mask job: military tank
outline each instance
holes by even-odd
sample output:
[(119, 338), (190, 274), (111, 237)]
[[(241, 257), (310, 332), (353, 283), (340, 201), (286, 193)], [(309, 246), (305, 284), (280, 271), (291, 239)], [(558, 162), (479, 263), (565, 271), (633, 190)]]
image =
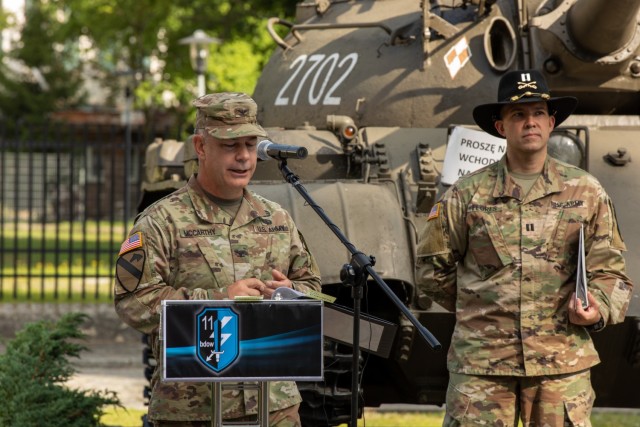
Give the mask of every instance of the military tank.
[[(351, 0), (317, 0), (298, 3), (294, 22), (272, 17), (266, 27), (278, 47), (264, 68), (253, 95), (259, 106), (259, 119), (274, 143), (303, 146), (310, 152), (305, 160), (290, 160), (288, 164), (320, 207), (361, 251), (376, 257), (375, 270), (417, 319), (447, 348), (454, 325), (453, 316), (418, 292), (414, 276), (417, 233), (437, 198), (451, 182), (441, 179), (452, 167), (459, 176), (470, 171), (445, 162), (449, 141), (456, 128), (475, 128), (471, 112), (476, 104), (494, 101), (500, 75), (513, 69), (534, 68), (544, 73), (554, 96), (572, 95), (580, 99), (576, 112), (554, 132), (548, 147), (552, 155), (583, 167), (599, 179), (612, 197), (628, 250), (626, 256), (629, 275), (636, 284), (640, 281), (640, 227), (635, 219), (640, 203), (640, 173), (630, 160), (640, 156), (640, 0), (620, 0), (615, 4), (594, 0)], [(444, 404), (447, 382), (446, 351), (435, 352), (415, 333), (414, 327), (373, 281), (367, 285), (362, 311), (399, 325), (388, 358), (363, 352), (360, 404), (375, 407), (385, 403)], [(640, 394), (633, 392), (640, 380), (640, 291), (635, 291), (625, 322), (592, 335), (603, 362), (592, 370), (597, 407), (640, 407)], [(320, 265), (325, 292), (336, 297), (338, 305), (351, 306), (351, 290), (340, 281), (341, 266), (350, 261), (350, 254), (283, 178), (276, 162), (259, 163), (251, 188), (289, 209)], [(351, 348), (343, 344), (327, 341), (324, 383), (301, 383), (304, 425), (334, 425), (350, 421)], [(194, 155), (184, 154), (183, 159), (192, 165)]]

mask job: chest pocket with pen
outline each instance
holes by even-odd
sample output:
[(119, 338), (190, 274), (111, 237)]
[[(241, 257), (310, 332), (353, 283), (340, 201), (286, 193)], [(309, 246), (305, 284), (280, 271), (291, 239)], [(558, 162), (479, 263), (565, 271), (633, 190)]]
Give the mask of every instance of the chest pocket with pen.
[(469, 209), (467, 217), (468, 235), (468, 244), (467, 251), (471, 253), (477, 265), (482, 280), (488, 279), (503, 268), (513, 263), (513, 261), (499, 225), (506, 219), (501, 217), (500, 209), (494, 208), (480, 207), (482, 208)]

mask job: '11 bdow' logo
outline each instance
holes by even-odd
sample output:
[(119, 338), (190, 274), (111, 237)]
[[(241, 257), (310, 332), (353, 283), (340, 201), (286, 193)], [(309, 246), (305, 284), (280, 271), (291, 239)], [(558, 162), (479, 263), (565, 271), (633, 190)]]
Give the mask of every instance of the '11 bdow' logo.
[(209, 307), (200, 312), (197, 317), (198, 324), (197, 331), (197, 353), (199, 360), (215, 372), (220, 372), (231, 364), (238, 356), (239, 351), (238, 326), (238, 315), (229, 308), (213, 308)]

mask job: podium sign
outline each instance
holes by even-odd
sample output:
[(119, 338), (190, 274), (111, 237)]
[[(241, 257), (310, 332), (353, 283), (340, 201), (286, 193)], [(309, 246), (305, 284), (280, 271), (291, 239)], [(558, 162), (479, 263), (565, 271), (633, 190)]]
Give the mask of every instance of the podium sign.
[(197, 301), (179, 301), (165, 300), (162, 304), (162, 325), (161, 338), (163, 362), (162, 378), (166, 381), (197, 381), (206, 382), (295, 380), (300, 381), (315, 381), (323, 379), (323, 315), (322, 302), (317, 300), (295, 300), (243, 302), (235, 302), (231, 300)]

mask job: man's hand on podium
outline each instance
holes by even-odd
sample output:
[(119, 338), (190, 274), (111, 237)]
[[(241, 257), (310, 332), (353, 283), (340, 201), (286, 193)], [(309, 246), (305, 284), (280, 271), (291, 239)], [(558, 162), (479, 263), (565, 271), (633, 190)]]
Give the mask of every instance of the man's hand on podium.
[(234, 282), (232, 285), (228, 286), (227, 291), (229, 299), (233, 299), (239, 296), (258, 296), (263, 295), (264, 291), (267, 287), (263, 282), (256, 278), (247, 278), (249, 279), (244, 279)]
[(281, 272), (275, 269), (272, 269), (272, 276), (273, 280), (265, 281), (266, 288), (263, 293), (264, 297), (270, 299), (276, 288), (283, 287), (292, 288), (292, 282)]
[(227, 291), (229, 299), (235, 299), (236, 297), (253, 296), (263, 296), (269, 300), (277, 287), (285, 287), (292, 288), (292, 282), (281, 272), (275, 269), (274, 268), (271, 272), (273, 280), (262, 281), (256, 278), (243, 279), (235, 282), (227, 288)]

